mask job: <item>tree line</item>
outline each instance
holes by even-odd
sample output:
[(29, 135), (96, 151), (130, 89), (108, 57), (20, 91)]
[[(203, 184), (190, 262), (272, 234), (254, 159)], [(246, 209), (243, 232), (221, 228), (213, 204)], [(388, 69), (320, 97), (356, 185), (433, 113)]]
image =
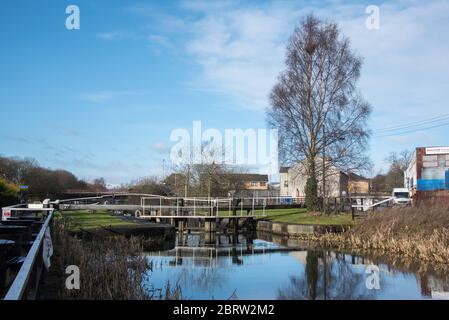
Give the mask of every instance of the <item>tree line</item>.
[[(20, 193), (33, 197), (41, 199), (47, 197), (56, 197), (68, 189), (84, 189), (104, 187), (104, 179), (98, 179), (92, 184), (78, 178), (69, 171), (60, 169), (54, 170), (42, 167), (34, 158), (28, 158), (4, 157), (0, 156), (0, 177), (3, 188), (8, 189), (8, 202), (11, 202), (10, 196), (13, 194), (16, 202)], [(20, 191), (18, 186), (28, 186), (28, 190)], [(0, 194), (1, 199), (5, 199), (4, 195)]]

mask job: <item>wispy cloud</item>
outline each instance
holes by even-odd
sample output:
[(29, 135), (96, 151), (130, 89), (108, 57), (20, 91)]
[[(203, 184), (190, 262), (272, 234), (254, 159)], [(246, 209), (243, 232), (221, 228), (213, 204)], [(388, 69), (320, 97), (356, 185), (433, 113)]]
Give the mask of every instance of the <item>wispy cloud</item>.
[(115, 40), (135, 38), (135, 35), (132, 33), (120, 31), (112, 31), (110, 32), (105, 32), (97, 33), (96, 36), (101, 39), (106, 40)]
[(115, 99), (122, 97), (131, 96), (139, 94), (139, 92), (135, 91), (98, 91), (96, 92), (82, 94), (80, 97), (82, 100), (94, 103), (101, 103), (108, 102)]
[(204, 10), (204, 17), (194, 22), (191, 27), (193, 38), (187, 45), (187, 51), (202, 68), (202, 72), (198, 78), (193, 80), (193, 85), (199, 88), (222, 93), (231, 97), (236, 100), (238, 104), (246, 108), (263, 110), (267, 105), (269, 91), (274, 83), (278, 74), (282, 67), (286, 35), (294, 24), (296, 15), (284, 8), (253, 8), (229, 7), (225, 10), (219, 10), (214, 6), (203, 7), (200, 3), (195, 5), (191, 4), (187, 7), (193, 7), (197, 10)]
[(155, 44), (162, 47), (167, 48), (173, 48), (173, 44), (171, 42), (168, 37), (163, 36), (155, 34), (151, 34), (148, 37), (148, 41), (149, 39), (150, 43)]
[(57, 124), (51, 124), (49, 127), (56, 132), (67, 136), (73, 136), (77, 137), (81, 135), (81, 134), (78, 130), (65, 126)]
[(154, 143), (151, 147), (152, 150), (160, 154), (168, 154), (170, 151), (170, 146), (163, 142), (156, 142), (158, 143)]

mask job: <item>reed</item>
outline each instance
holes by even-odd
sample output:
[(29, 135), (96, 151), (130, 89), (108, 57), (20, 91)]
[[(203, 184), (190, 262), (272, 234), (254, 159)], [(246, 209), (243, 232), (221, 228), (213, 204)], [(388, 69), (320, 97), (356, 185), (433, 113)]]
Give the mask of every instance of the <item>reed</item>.
[(326, 234), (309, 239), (316, 241), (323, 245), (342, 249), (347, 248), (365, 251), (374, 251), (429, 263), (448, 265), (449, 259), (449, 208), (441, 206), (427, 206), (395, 208), (381, 212), (370, 213), (347, 231), (340, 234)]
[(152, 269), (152, 264), (143, 253), (144, 239), (136, 237), (127, 238), (123, 236), (100, 237), (85, 239), (78, 237), (71, 236), (68, 231), (71, 223), (62, 218), (55, 221), (53, 234), (56, 254), (59, 258), (57, 264), (62, 274), (68, 265), (77, 265), (80, 271), (80, 290), (68, 290), (65, 286), (65, 274), (60, 275), (64, 279), (61, 283), (60, 294), (60, 299), (105, 300), (138, 300), (161, 299), (179, 299), (183, 296), (178, 286), (171, 287), (168, 283), (165, 290), (155, 291), (149, 281)]

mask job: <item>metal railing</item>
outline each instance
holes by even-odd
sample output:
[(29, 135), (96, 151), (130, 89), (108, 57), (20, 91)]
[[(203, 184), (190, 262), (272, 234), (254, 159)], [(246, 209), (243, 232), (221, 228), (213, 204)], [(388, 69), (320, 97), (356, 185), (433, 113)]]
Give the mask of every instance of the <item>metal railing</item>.
[(177, 197), (156, 197), (142, 197), (141, 202), (142, 214), (138, 217), (143, 218), (175, 218), (179, 217), (188, 218), (215, 218), (240, 217), (265, 216), (265, 210), (267, 201), (263, 198), (256, 199), (254, 198), (240, 198), (238, 204), (234, 204), (234, 199), (230, 198), (216, 198), (194, 197), (183, 198)]
[[(13, 282), (6, 294), (3, 300), (13, 300), (32, 299), (36, 298), (40, 280), (44, 266), (44, 261), (43, 252), (47, 229), (49, 228), (53, 218), (53, 214), (54, 210), (51, 208), (44, 208), (42, 209), (33, 209), (33, 211), (44, 211), (48, 212), (44, 222), (26, 257)], [(19, 211), (30, 211), (29, 208), (18, 208), (15, 206), (14, 210)]]

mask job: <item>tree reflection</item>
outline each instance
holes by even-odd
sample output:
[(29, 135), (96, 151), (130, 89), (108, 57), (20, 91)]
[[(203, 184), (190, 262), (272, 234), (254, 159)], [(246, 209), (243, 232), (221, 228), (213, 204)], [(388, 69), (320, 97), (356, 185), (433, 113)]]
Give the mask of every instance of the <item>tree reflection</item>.
[(375, 290), (369, 290), (365, 284), (366, 276), (364, 272), (365, 268), (357, 268), (351, 262), (346, 260), (344, 255), (332, 255), (327, 251), (318, 251), (310, 250), (307, 254), (305, 269), (303, 275), (297, 276), (290, 276), (289, 283), (285, 288), (278, 289), (277, 299), (309, 299), (313, 300), (320, 299), (369, 299), (374, 297)]

